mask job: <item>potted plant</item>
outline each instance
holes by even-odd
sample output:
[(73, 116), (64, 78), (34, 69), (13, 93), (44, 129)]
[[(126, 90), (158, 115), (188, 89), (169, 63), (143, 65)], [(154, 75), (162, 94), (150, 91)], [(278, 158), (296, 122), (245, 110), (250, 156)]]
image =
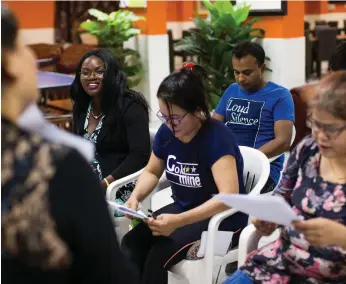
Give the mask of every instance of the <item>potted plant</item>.
[(143, 76), (143, 66), (141, 61), (139, 52), (136, 50), (128, 48), (124, 48), (124, 42), (137, 35), (140, 34), (140, 29), (133, 28), (133, 22), (146, 19), (144, 17), (136, 16), (133, 12), (126, 10), (119, 10), (115, 12), (111, 12), (110, 14), (105, 13), (96, 9), (89, 9), (87, 12), (97, 20), (88, 20), (81, 23), (81, 28), (87, 32), (97, 37), (99, 46), (109, 49), (118, 58), (121, 69), (127, 76), (129, 89), (139, 84)]
[(197, 28), (189, 30), (190, 34), (178, 42), (175, 46), (189, 55), (197, 57), (197, 63), (204, 67), (209, 75), (206, 87), (210, 96), (210, 108), (215, 109), (223, 93), (228, 86), (236, 81), (235, 80), (232, 64), (232, 50), (234, 45), (239, 42), (245, 40), (251, 40), (255, 38), (262, 38), (264, 33), (263, 30), (253, 27), (254, 24), (261, 19), (255, 18), (248, 20), (250, 10), (250, 6), (234, 7), (230, 1), (217, 1), (213, 4), (208, 0), (202, 0), (203, 4), (208, 11), (208, 17), (204, 20), (199, 14), (193, 20)]

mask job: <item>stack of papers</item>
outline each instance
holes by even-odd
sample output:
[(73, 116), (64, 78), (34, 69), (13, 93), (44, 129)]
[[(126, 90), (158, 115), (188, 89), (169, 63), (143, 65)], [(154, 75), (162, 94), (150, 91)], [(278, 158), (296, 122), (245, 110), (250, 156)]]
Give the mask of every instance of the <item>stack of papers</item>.
[(292, 221), (298, 220), (298, 217), (291, 207), (283, 198), (278, 196), (258, 195), (220, 194), (214, 196), (225, 204), (230, 207), (238, 210), (249, 215), (250, 216), (258, 218), (260, 220), (271, 222), (281, 225), (287, 226), (291, 225)]

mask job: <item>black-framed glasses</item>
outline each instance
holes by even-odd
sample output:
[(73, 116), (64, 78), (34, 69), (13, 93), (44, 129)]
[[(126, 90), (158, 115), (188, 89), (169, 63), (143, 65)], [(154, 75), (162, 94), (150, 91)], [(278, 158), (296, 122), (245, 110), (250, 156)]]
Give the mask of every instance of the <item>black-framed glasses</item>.
[(168, 117), (164, 116), (159, 110), (157, 113), (157, 116), (162, 122), (167, 123), (173, 125), (179, 125), (184, 118), (188, 113), (187, 111), (183, 116), (172, 115)]
[(98, 78), (103, 78), (105, 73), (105, 70), (103, 69), (100, 69), (92, 71), (90, 70), (82, 70), (80, 73), (80, 77), (84, 79), (88, 79), (89, 78), (94, 74), (95, 77)]
[(346, 124), (342, 125), (342, 126), (334, 124), (325, 124), (315, 120), (311, 118), (309, 118), (307, 122), (307, 126), (314, 132), (316, 133), (321, 131), (325, 134), (328, 139), (332, 140), (337, 139), (340, 134), (345, 130), (346, 130)]

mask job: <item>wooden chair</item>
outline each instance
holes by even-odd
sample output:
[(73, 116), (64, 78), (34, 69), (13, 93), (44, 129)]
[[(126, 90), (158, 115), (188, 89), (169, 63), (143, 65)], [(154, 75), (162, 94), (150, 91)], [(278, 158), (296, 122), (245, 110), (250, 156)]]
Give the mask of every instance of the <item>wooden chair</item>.
[(338, 29), (336, 28), (332, 28), (328, 26), (321, 26), (316, 28), (316, 35), (318, 39), (318, 47), (316, 52), (317, 70), (318, 77), (321, 77), (321, 62), (324, 61), (328, 61), (333, 52), (337, 45), (337, 37)]
[(73, 118), (72, 114), (67, 114), (63, 115), (46, 115), (45, 118), (53, 124), (60, 128), (65, 130), (69, 132), (73, 132)]
[(173, 39), (172, 30), (169, 30), (167, 31), (169, 43), (169, 52), (170, 66), (170, 70), (172, 73), (175, 69), (175, 57), (181, 57), (184, 63), (186, 60), (186, 55), (184, 51), (176, 50), (175, 51), (174, 44), (180, 40), (175, 40)]
[(316, 20), (315, 22), (315, 26), (322, 26), (327, 25), (327, 22), (324, 20)]
[(92, 45), (78, 44), (72, 44), (65, 49), (61, 57), (59, 62), (57, 64), (57, 71), (61, 73), (70, 74), (74, 74), (76, 71), (77, 66), (81, 58), (89, 51), (97, 49), (97, 47)]
[(39, 63), (39, 69), (43, 71), (56, 71), (56, 64), (59, 60), (63, 52), (63, 47), (59, 44), (53, 44), (40, 43), (36, 44), (29, 44), (28, 46), (34, 53), (38, 60), (42, 59)]

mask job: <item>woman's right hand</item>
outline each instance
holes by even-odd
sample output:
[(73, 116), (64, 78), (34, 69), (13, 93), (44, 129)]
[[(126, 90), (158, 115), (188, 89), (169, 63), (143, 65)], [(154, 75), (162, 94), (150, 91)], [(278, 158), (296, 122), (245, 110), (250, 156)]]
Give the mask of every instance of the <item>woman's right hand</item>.
[(253, 224), (256, 228), (261, 234), (261, 235), (265, 236), (269, 236), (270, 235), (277, 229), (278, 225), (274, 223), (269, 222), (256, 219), (255, 218), (252, 222)]
[[(139, 206), (139, 202), (135, 196), (130, 196), (130, 197), (125, 204), (125, 206), (129, 208), (137, 211), (137, 210)], [(133, 219), (133, 216), (127, 215), (124, 216), (128, 218), (130, 219)]]

